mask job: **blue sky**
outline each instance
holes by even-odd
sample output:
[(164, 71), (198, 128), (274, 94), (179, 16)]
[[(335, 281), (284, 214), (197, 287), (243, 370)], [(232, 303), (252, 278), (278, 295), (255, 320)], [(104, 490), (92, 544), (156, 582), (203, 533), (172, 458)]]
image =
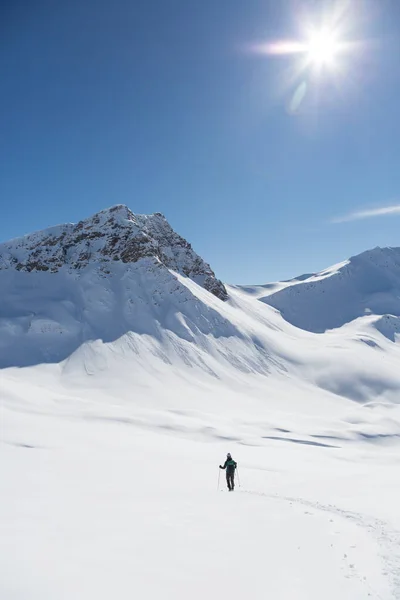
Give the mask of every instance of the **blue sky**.
[[(15, 0), (0, 2), (0, 200), (1, 204), (0, 239), (4, 240), (62, 222), (75, 221), (113, 204), (124, 203), (138, 213), (162, 212), (225, 281), (237, 283), (260, 283), (321, 269), (372, 246), (400, 246), (400, 214), (396, 208), (400, 203), (400, 130), (399, 107), (400, 81), (399, 0), (352, 0), (343, 18), (346, 40), (359, 43), (341, 57), (343, 72), (298, 73), (298, 55), (274, 56), (250, 51), (254, 44), (300, 38), (305, 19), (316, 22), (337, 3), (294, 0), (203, 0), (197, 3), (186, 0), (70, 0), (64, 2)], [(308, 91), (296, 114), (288, 110), (294, 93), (304, 80)]]

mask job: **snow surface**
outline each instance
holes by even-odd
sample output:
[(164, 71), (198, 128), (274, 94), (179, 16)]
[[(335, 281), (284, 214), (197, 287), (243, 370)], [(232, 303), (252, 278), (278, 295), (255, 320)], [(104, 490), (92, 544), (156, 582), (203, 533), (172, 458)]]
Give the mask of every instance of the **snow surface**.
[[(283, 600), (400, 599), (400, 530), (399, 501), (400, 381), (397, 313), (358, 311), (361, 279), (349, 266), (356, 261), (368, 270), (371, 260), (353, 260), (313, 277), (315, 286), (326, 285), (325, 296), (335, 295), (335, 282), (349, 282), (335, 297), (333, 322), (343, 325), (320, 335), (295, 326), (265, 301), (268, 291), (287, 299), (294, 315), (296, 306), (288, 290), (307, 286), (308, 276), (275, 287), (227, 287), (227, 302), (206, 290), (201, 282), (149, 255), (133, 261), (109, 260), (106, 271), (93, 259), (78, 268), (71, 263), (59, 265), (56, 271), (16, 269), (11, 262), (0, 271), (1, 300), (0, 343), (1, 454), (0, 478), (0, 598), (7, 600), (69, 600), (142, 598), (201, 599), (222, 597)], [(238, 462), (240, 480), (234, 493), (225, 493), (224, 474), (217, 468), (229, 450)], [(381, 281), (386, 302), (397, 286), (393, 264), (363, 292), (369, 298)], [(328, 321), (315, 307), (314, 331)], [(353, 305), (343, 290), (357, 289)], [(300, 299), (297, 314), (304, 316), (304, 303)], [(13, 254), (21, 241), (9, 243)]]

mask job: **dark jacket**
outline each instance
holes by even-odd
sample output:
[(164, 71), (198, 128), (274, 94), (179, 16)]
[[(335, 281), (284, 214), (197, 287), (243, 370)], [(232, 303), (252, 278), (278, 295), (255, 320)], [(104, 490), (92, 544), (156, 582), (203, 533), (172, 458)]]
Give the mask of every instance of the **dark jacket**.
[(227, 474), (234, 474), (236, 467), (237, 469), (237, 464), (232, 458), (226, 460), (223, 466), (220, 466), (220, 468), (225, 469), (227, 470)]

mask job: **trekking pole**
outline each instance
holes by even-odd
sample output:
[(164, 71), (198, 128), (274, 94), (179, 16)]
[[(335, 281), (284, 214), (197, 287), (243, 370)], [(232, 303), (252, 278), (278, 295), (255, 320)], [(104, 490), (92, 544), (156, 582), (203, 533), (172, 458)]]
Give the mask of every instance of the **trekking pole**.
[(241, 487), (239, 473), (238, 466), (237, 468), (237, 474), (239, 487)]
[(220, 477), (220, 471), (222, 470), (218, 469), (218, 484), (217, 491), (219, 491)]

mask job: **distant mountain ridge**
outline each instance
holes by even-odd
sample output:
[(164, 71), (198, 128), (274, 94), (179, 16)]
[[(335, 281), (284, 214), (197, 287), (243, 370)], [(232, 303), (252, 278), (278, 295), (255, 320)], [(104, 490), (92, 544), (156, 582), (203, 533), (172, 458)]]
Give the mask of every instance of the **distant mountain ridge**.
[(358, 318), (369, 315), (385, 316), (390, 314), (392, 327), (398, 328), (396, 321), (400, 316), (400, 248), (382, 248), (378, 247), (355, 256), (344, 262), (316, 274), (298, 278), (269, 295), (259, 297), (260, 300), (280, 311), (285, 320), (302, 329), (316, 333), (322, 333), (330, 329), (338, 328)]

